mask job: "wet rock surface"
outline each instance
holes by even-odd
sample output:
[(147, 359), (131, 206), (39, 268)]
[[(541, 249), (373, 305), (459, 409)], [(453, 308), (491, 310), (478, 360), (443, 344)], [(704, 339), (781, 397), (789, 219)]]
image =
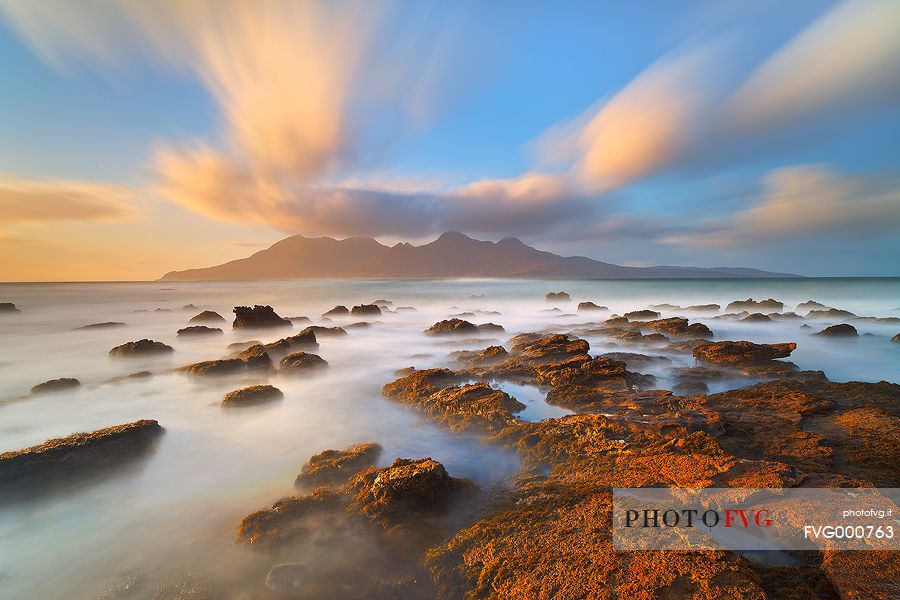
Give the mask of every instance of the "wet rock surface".
[(280, 362), (281, 369), (289, 373), (300, 373), (317, 371), (326, 368), (328, 365), (327, 361), (315, 354), (303, 352), (297, 352), (284, 357)]
[(173, 348), (161, 342), (148, 339), (143, 339), (130, 342), (114, 347), (109, 351), (109, 355), (115, 357), (129, 357), (161, 355), (166, 355), (175, 351)]
[(356, 316), (382, 316), (382, 308), (377, 304), (365, 304), (363, 305), (357, 305), (352, 307), (350, 314)]
[(836, 337), (840, 338), (857, 337), (859, 335), (857, 330), (853, 325), (847, 324), (840, 324), (836, 325), (830, 326), (818, 332), (814, 335), (826, 337)]
[(457, 318), (451, 318), (453, 319), (443, 320), (436, 323), (426, 330), (424, 334), (432, 336), (452, 335), (476, 333), (479, 329), (474, 323)]
[(80, 387), (81, 384), (79, 380), (75, 378), (58, 378), (41, 383), (34, 386), (30, 389), (30, 396), (38, 395), (74, 389)]
[(8, 485), (39, 482), (49, 484), (56, 478), (69, 478), (107, 468), (126, 461), (150, 449), (163, 430), (156, 420), (142, 420), (98, 430), (91, 433), (77, 433), (63, 438), (51, 439), (39, 445), (15, 451), (0, 454), (0, 485)]
[(610, 310), (607, 307), (595, 304), (594, 302), (589, 301), (585, 301), (578, 304), (577, 309), (579, 312), (600, 311), (606, 311)]
[(294, 326), (289, 319), (281, 318), (270, 305), (255, 305), (254, 307), (238, 306), (233, 309), (235, 316), (233, 323), (233, 329), (260, 329), (290, 327)]
[(352, 446), (343, 450), (325, 450), (313, 456), (304, 464), (300, 473), (295, 480), (295, 485), (299, 487), (316, 487), (326, 485), (337, 485), (346, 482), (349, 477), (362, 470), (372, 466), (377, 462), (383, 450), (379, 444), (370, 442)]
[(284, 398), (283, 392), (277, 388), (271, 385), (254, 385), (230, 392), (224, 396), (221, 405), (227, 408), (241, 407), (258, 405), (281, 400)]
[(700, 345), (694, 349), (693, 354), (695, 358), (710, 363), (724, 365), (732, 365), (762, 363), (776, 359), (788, 357), (796, 348), (796, 343), (791, 342), (778, 344), (758, 344), (747, 341), (723, 341)]
[(211, 377), (230, 375), (244, 371), (247, 367), (248, 363), (240, 359), (221, 359), (217, 360), (203, 361), (180, 368), (185, 373), (194, 376), (213, 376)]
[(561, 291), (559, 292), (548, 292), (545, 296), (545, 300), (548, 302), (567, 302), (571, 300), (570, 296), (567, 292)]

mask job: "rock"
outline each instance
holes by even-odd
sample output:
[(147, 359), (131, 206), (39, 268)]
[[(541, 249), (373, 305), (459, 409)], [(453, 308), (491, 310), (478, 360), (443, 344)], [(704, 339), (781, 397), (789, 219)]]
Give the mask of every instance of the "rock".
[(898, 333), (891, 338), (891, 342), (894, 343), (900, 343), (900, 333)]
[(614, 316), (604, 321), (605, 325), (613, 326), (626, 324), (630, 321), (626, 317), (622, 316)]
[(598, 305), (593, 302), (588, 301), (578, 303), (577, 309), (579, 312), (594, 311), (606, 311), (610, 310), (607, 307)]
[(340, 327), (331, 327), (317, 326), (309, 326), (300, 332), (300, 335), (307, 335), (311, 333), (317, 337), (337, 337), (346, 336), (347, 334), (346, 330)]
[(830, 308), (825, 305), (818, 302), (812, 300), (808, 300), (808, 301), (798, 304), (795, 311), (826, 310)]
[(297, 373), (318, 370), (327, 367), (328, 363), (318, 355), (304, 352), (297, 352), (284, 357), (280, 362), (281, 369), (288, 372)]
[(764, 314), (760, 313), (754, 313), (740, 320), (746, 322), (772, 322), (772, 319), (768, 316)]
[(255, 344), (245, 348), (236, 355), (243, 360), (248, 360), (266, 354), (271, 358), (279, 360), (293, 350), (298, 350), (302, 348), (305, 350), (315, 350), (319, 347), (315, 333), (309, 327), (298, 334), (291, 336), (266, 344)]
[(548, 292), (545, 296), (545, 300), (548, 302), (567, 302), (571, 300), (570, 295), (565, 292), (561, 291), (559, 292)]
[(505, 332), (505, 329), (500, 325), (493, 323), (486, 323), (477, 325), (477, 330), (483, 332), (491, 332), (500, 333)]
[(717, 304), (705, 304), (703, 305), (694, 305), (686, 307), (683, 310), (687, 312), (698, 313), (712, 313), (717, 312), (721, 310), (721, 306)]
[(695, 348), (692, 355), (698, 359), (710, 363), (724, 365), (735, 365), (743, 363), (756, 363), (768, 361), (779, 358), (787, 358), (796, 348), (796, 343), (766, 344), (757, 344), (747, 341), (725, 341), (705, 344)]
[(395, 309), (397, 313), (398, 312), (417, 312), (417, 310), (415, 307), (405, 306), (400, 306)]
[(352, 508), (372, 520), (389, 528), (399, 525), (417, 526), (422, 514), (445, 512), (454, 500), (463, 494), (471, 494), (478, 488), (469, 481), (450, 477), (442, 464), (430, 458), (416, 459), (397, 458), (388, 468), (371, 468), (354, 476), (348, 484), (347, 489), (354, 497)]
[(324, 485), (334, 485), (344, 483), (352, 475), (375, 464), (378, 460), (382, 452), (382, 447), (376, 443), (365, 443), (352, 446), (343, 450), (326, 450), (310, 458), (303, 466), (295, 481), (295, 485), (299, 487), (316, 487)]
[(827, 337), (858, 337), (858, 332), (854, 326), (849, 324), (839, 324), (828, 327), (817, 333), (812, 335)]
[(224, 333), (221, 328), (213, 328), (206, 326), (191, 326), (177, 330), (177, 336), (192, 336), (215, 335), (220, 335)]
[[(383, 392), (385, 396), (417, 409), (429, 415), (437, 422), (454, 430), (496, 430), (516, 418), (512, 414), (523, 410), (527, 407), (502, 391), (491, 388), (487, 383), (482, 382), (466, 385), (445, 385), (449, 381), (458, 381), (460, 378), (448, 371), (438, 369), (416, 372), (383, 387)], [(444, 372), (450, 374), (446, 379), (442, 378)]]
[(356, 322), (348, 324), (343, 327), (346, 329), (366, 329), (371, 327), (371, 323), (364, 321), (359, 321), (361, 322)]
[(387, 307), (393, 306), (393, 302), (390, 301), (385, 299), (378, 299), (373, 301), (372, 300), (371, 304), (380, 306)]
[(237, 538), (239, 543), (260, 546), (274, 546), (314, 531), (321, 516), (341, 510), (345, 503), (345, 498), (338, 493), (323, 487), (303, 496), (286, 497), (276, 502), (269, 508), (252, 513), (243, 519), (238, 527)]
[(255, 329), (285, 327), (293, 327), (292, 322), (277, 315), (273, 308), (267, 305), (255, 305), (253, 308), (242, 306), (235, 307), (233, 311), (236, 315), (233, 325), (233, 329)]
[(478, 327), (472, 323), (458, 318), (443, 320), (436, 323), (426, 330), (425, 334), (430, 336), (451, 335), (473, 333), (478, 331)]
[(90, 324), (76, 328), (76, 330), (84, 330), (105, 329), (123, 327), (127, 324), (123, 322), (100, 322), (96, 323)]
[(244, 350), (255, 345), (259, 345), (262, 343), (258, 340), (248, 340), (246, 341), (230, 343), (226, 348), (231, 351), (235, 351), (239, 352)]
[(227, 322), (225, 318), (215, 311), (206, 310), (199, 313), (190, 319), (188, 323), (200, 323)]
[(675, 384), (672, 391), (679, 395), (686, 395), (707, 394), (709, 391), (709, 387), (705, 382), (699, 381), (687, 381)]
[(781, 312), (784, 308), (784, 304), (781, 302), (770, 298), (770, 299), (760, 301), (756, 301), (749, 297), (747, 300), (737, 300), (730, 303), (726, 306), (725, 310), (743, 311), (744, 310), (758, 310), (763, 309), (777, 311)]
[(310, 323), (312, 322), (310, 318), (305, 316), (294, 316), (290, 317), (285, 317), (293, 323)]
[(6, 302), (2, 302), (0, 305), (0, 313), (17, 313), (21, 312), (14, 303)]
[(187, 310), (185, 311), (192, 310), (196, 310), (200, 307), (198, 307), (192, 303), (191, 303), (184, 305), (180, 308), (183, 310)]
[(119, 383), (141, 379), (151, 378), (153, 375), (153, 373), (149, 371), (138, 371), (130, 374), (119, 376), (111, 378), (106, 381), (108, 383)]
[(799, 326), (801, 327), (799, 328), (804, 329), (811, 329), (811, 326), (805, 323)]
[(667, 365), (671, 364), (672, 360), (666, 356), (649, 355), (627, 352), (612, 352), (601, 355), (614, 360), (624, 362), (628, 368), (642, 368), (650, 366)]
[(284, 395), (278, 388), (270, 385), (254, 385), (230, 392), (225, 395), (221, 404), (224, 407), (237, 407), (252, 406), (283, 399)]
[(461, 351), (450, 353), (461, 365), (468, 366), (481, 366), (493, 364), (507, 358), (509, 354), (503, 346), (491, 346), (479, 351)]
[(801, 320), (805, 318), (793, 312), (788, 312), (780, 313), (774, 312), (766, 315), (770, 320), (775, 320), (779, 321), (784, 320)]
[(284, 563), (272, 567), (268, 573), (265, 580), (265, 585), (268, 589), (277, 594), (284, 595), (296, 594), (306, 585), (310, 577), (310, 569), (301, 563)]
[(171, 353), (175, 350), (166, 344), (148, 339), (140, 339), (142, 340), (128, 342), (113, 348), (109, 351), (109, 355), (115, 357), (157, 356)]
[(163, 430), (155, 420), (142, 420), (98, 430), (91, 433), (77, 433), (64, 438), (52, 439), (36, 446), (0, 454), (0, 485), (14, 484), (34, 480), (44, 483), (51, 482), (54, 477), (84, 473), (89, 470), (102, 470), (127, 460), (149, 449)]
[(241, 372), (247, 368), (247, 364), (242, 359), (220, 359), (195, 363), (181, 368), (181, 371), (193, 376), (220, 376), (229, 375)]
[(322, 315), (323, 317), (346, 316), (350, 314), (349, 310), (346, 306), (338, 305), (326, 312)]
[(624, 318), (630, 320), (645, 320), (660, 319), (660, 313), (655, 311), (649, 310), (640, 310), (629, 312), (624, 314)]
[(671, 318), (646, 321), (639, 324), (640, 329), (646, 328), (651, 330), (661, 332), (676, 337), (685, 338), (708, 339), (712, 338), (714, 334), (704, 323), (697, 323), (689, 324), (689, 320), (679, 317), (671, 317)]
[(41, 394), (68, 390), (80, 387), (80, 380), (73, 378), (60, 378), (47, 381), (33, 386), (30, 391), (30, 395), (37, 395)]
[(351, 311), (351, 315), (358, 316), (375, 315), (380, 316), (382, 313), (382, 311), (378, 304), (370, 304), (366, 305), (364, 304), (362, 305), (357, 305), (352, 307)]
[(811, 310), (806, 314), (806, 318), (819, 318), (824, 319), (837, 318), (839, 319), (854, 318), (858, 316), (853, 313), (845, 310), (830, 308), (826, 310)]

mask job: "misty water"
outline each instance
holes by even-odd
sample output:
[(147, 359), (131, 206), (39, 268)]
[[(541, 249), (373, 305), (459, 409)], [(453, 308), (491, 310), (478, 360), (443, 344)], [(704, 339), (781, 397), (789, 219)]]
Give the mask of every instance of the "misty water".
[[(162, 579), (174, 572), (195, 571), (219, 578), (246, 571), (257, 577), (273, 559), (235, 544), (235, 530), (240, 518), (294, 492), (292, 482), (306, 458), (327, 448), (342, 448), (358, 442), (375, 441), (384, 446), (381, 465), (400, 457), (432, 457), (444, 464), (452, 476), (471, 478), (483, 486), (501, 485), (518, 471), (518, 457), (486, 445), (475, 437), (453, 433), (429, 423), (413, 411), (382, 398), (381, 386), (395, 379), (397, 368), (451, 366), (449, 352), (505, 343), (513, 334), (537, 330), (566, 331), (573, 326), (661, 303), (688, 305), (771, 298), (785, 302), (787, 311), (810, 299), (863, 316), (900, 317), (900, 279), (764, 280), (468, 281), (322, 281), (219, 283), (0, 284), (0, 301), (14, 302), (23, 312), (0, 315), (0, 453), (25, 447), (53, 438), (146, 418), (156, 419), (166, 430), (153, 454), (113, 476), (25, 499), (0, 498), (0, 598), (100, 598), (106, 583), (133, 571)], [(227, 344), (253, 339), (269, 342), (287, 335), (285, 331), (247, 332), (231, 330), (232, 306), (270, 303), (282, 317), (307, 316), (316, 324), (341, 325), (362, 320), (378, 321), (367, 328), (351, 329), (346, 337), (320, 337), (319, 354), (330, 363), (327, 371), (312, 378), (260, 373), (221, 378), (191, 378), (172, 370), (192, 362), (227, 357)], [(709, 325), (717, 339), (799, 343), (790, 360), (803, 369), (823, 370), (831, 380), (900, 381), (900, 344), (890, 343), (900, 324), (854, 322), (862, 336), (845, 341), (811, 335), (834, 321), (780, 322), (754, 324), (685, 315)], [(472, 313), (468, 321), (501, 323), (507, 333), (476, 336), (478, 340), (428, 338), (421, 332), (434, 322), (460, 313)], [(255, 383), (271, 383), (285, 392), (283, 402), (239, 410), (223, 410), (219, 405), (225, 392)], [(378, 319), (350, 317), (326, 323), (318, 316), (339, 303), (348, 306), (382, 298), (417, 311), (387, 313)], [(496, 384), (528, 406), (520, 416), (528, 421), (563, 416), (567, 411), (545, 404), (540, 388), (505, 382)], [(173, 346), (176, 352), (164, 358), (112, 359), (107, 353), (114, 345), (147, 337)], [(214, 310), (227, 317), (223, 336), (177, 338), (175, 331), (201, 310)], [(60, 377), (77, 377), (83, 385), (74, 391), (27, 397), (32, 385)], [(668, 368), (694, 364), (688, 355), (670, 355), (672, 363), (638, 370), (658, 375), (661, 388), (669, 385)], [(588, 336), (593, 353), (620, 351), (660, 354)], [(575, 314), (576, 303), (586, 299), (608, 307), (611, 312)], [(573, 301), (552, 306), (543, 299), (546, 291), (569, 291)], [(128, 324), (116, 329), (78, 330), (82, 325), (117, 320)], [(112, 377), (148, 370), (154, 377), (110, 383)], [(744, 381), (716, 382), (714, 391), (749, 383)]]

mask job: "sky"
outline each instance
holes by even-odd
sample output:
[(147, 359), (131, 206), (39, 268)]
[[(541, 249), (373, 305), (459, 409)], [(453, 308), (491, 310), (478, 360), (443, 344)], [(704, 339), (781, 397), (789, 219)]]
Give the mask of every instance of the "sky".
[(450, 229), (492, 241), (513, 235), (541, 249), (629, 265), (743, 266), (820, 276), (900, 276), (900, 3), (895, 0), (615, 2), (332, 2), (210, 0), (138, 2), (93, 0), (0, 0), (0, 281), (147, 280), (172, 270), (209, 266), (251, 254), (288, 235), (373, 236), (383, 242), (425, 242)]

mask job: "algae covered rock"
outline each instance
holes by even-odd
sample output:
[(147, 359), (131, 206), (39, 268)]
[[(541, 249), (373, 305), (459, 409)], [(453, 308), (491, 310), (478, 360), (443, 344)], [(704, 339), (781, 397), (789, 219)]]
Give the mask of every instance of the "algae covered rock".
[(221, 405), (228, 408), (249, 406), (253, 406), (283, 399), (284, 395), (282, 391), (271, 385), (254, 385), (230, 392), (224, 396)]
[(31, 388), (30, 393), (32, 395), (37, 395), (74, 389), (80, 387), (80, 380), (73, 378), (60, 378), (47, 381), (36, 385)]
[(115, 357), (124, 357), (155, 356), (164, 355), (174, 352), (173, 348), (164, 343), (148, 339), (140, 339), (142, 340), (133, 341), (114, 347), (109, 351), (109, 355)]
[(325, 450), (311, 457), (303, 467), (295, 482), (295, 486), (305, 486), (316, 487), (324, 485), (341, 484), (354, 474), (375, 464), (382, 453), (382, 447), (376, 443), (365, 443), (352, 446), (343, 450)]

